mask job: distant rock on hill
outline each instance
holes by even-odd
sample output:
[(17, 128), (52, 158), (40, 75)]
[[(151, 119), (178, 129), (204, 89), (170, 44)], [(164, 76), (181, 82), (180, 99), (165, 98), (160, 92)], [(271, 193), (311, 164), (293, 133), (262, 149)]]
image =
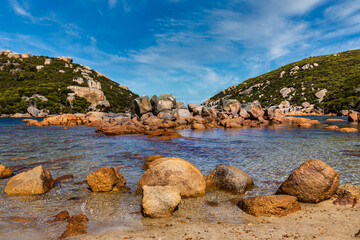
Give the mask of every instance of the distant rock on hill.
[(23, 53), (21, 54), (6, 50), (0, 52), (0, 115), (20, 113), (28, 113), (32, 116), (44, 116), (48, 114), (86, 112), (99, 110), (103, 111), (120, 112), (130, 110), (132, 100), (139, 96), (131, 92), (127, 87), (110, 80), (107, 76), (80, 64), (75, 64), (70, 57), (62, 57), (54, 58), (42, 56), (35, 56)]
[(203, 103), (204, 105), (213, 106), (222, 106), (225, 99), (235, 99), (241, 102), (246, 102), (259, 101), (263, 106), (267, 107), (281, 104), (284, 101), (289, 101), (291, 105), (302, 107), (304, 105), (314, 105), (323, 109), (327, 112), (338, 112), (344, 109), (349, 110), (360, 110), (360, 50), (352, 50), (331, 55), (327, 55), (316, 57), (310, 57), (294, 63), (289, 64), (278, 69), (264, 74), (255, 78), (251, 78), (237, 85), (232, 86), (220, 92)]

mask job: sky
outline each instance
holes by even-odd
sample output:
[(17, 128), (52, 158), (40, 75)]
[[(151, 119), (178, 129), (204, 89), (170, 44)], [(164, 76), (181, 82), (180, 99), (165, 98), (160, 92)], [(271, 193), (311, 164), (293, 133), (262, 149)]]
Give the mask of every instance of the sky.
[(200, 103), (226, 88), (284, 65), (304, 58), (360, 48), (360, 1), (355, 0), (176, 0), (6, 0), (0, 0), (0, 50), (8, 49), (14, 52), (55, 57), (60, 56), (71, 56), (75, 63), (86, 65), (108, 76), (119, 84), (128, 86), (132, 91), (140, 95), (150, 95), (168, 93), (174, 94), (178, 100), (186, 103)]

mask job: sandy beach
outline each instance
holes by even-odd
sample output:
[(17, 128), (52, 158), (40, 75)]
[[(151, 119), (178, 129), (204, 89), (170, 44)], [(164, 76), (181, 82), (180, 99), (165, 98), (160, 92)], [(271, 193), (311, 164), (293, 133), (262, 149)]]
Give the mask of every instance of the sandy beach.
[(336, 240), (341, 239), (354, 239), (355, 234), (360, 230), (360, 213), (358, 205), (353, 208), (342, 206), (335, 206), (332, 199), (316, 204), (301, 204), (302, 210), (284, 217), (254, 217), (245, 213), (235, 205), (236, 199), (223, 200), (218, 202), (205, 200), (206, 201), (200, 201), (193, 199), (185, 199), (177, 212), (175, 212), (173, 217), (162, 219), (154, 219), (144, 218), (141, 220), (142, 226), (131, 228), (124, 228), (120, 225), (118, 229), (105, 230), (99, 234), (88, 234), (77, 237), (76, 239), (188, 239), (272, 239), (332, 239)]

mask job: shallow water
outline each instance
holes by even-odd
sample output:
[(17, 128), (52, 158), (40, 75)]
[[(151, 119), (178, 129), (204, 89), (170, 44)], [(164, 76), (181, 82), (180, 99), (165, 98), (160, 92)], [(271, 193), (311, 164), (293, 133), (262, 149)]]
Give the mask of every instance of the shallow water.
[[(135, 230), (142, 227), (145, 221), (140, 214), (140, 198), (134, 192), (143, 173), (142, 167), (146, 156), (157, 154), (174, 157), (180, 157), (193, 163), (206, 175), (219, 164), (230, 164), (240, 168), (253, 178), (257, 188), (247, 193), (249, 196), (274, 193), (282, 181), (304, 161), (314, 158), (321, 159), (339, 172), (341, 184), (350, 183), (360, 186), (360, 150), (359, 133), (342, 133), (323, 129), (322, 125), (307, 129), (287, 126), (228, 130), (218, 129), (199, 131), (184, 130), (178, 132), (186, 137), (192, 137), (196, 139), (174, 139), (170, 141), (150, 141), (147, 137), (138, 135), (109, 137), (94, 132), (95, 128), (81, 126), (65, 129), (59, 125), (41, 128), (26, 125), (19, 119), (0, 119), (0, 163), (6, 166), (18, 166), (18, 172), (41, 165), (49, 169), (54, 178), (67, 174), (73, 174), (75, 179), (62, 181), (50, 192), (42, 196), (10, 197), (3, 192), (7, 180), (0, 180), (0, 239), (57, 239), (65, 229), (65, 223), (47, 223), (52, 217), (65, 208), (72, 214), (84, 213), (89, 217), (88, 232), (97, 234), (115, 228), (127, 228)], [(231, 205), (231, 199), (238, 196), (216, 192), (211, 192), (202, 198), (185, 200), (175, 217), (190, 215), (201, 218), (203, 214), (211, 212), (213, 221), (225, 221), (230, 214), (239, 216), (230, 221), (242, 222), (241, 211)], [(118, 167), (123, 176), (127, 179), (127, 184), (132, 190), (127, 193), (91, 193), (84, 182), (86, 176), (97, 169), (106, 166)], [(359, 127), (359, 125), (345, 122), (330, 122), (343, 127)], [(218, 202), (220, 206), (215, 208), (206, 204), (205, 200)], [(12, 217), (29, 217), (27, 222), (14, 221)], [(317, 117), (323, 124), (326, 118)]]

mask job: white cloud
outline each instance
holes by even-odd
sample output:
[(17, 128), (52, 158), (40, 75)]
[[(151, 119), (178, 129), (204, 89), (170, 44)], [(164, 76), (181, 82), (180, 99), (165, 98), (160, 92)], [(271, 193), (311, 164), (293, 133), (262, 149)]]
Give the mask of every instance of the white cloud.
[(25, 9), (24, 6), (20, 5), (18, 1), (16, 0), (9, 0), (9, 2), (11, 6), (16, 14), (24, 17), (29, 19), (34, 22), (35, 20), (35, 19), (30, 13), (30, 12)]

